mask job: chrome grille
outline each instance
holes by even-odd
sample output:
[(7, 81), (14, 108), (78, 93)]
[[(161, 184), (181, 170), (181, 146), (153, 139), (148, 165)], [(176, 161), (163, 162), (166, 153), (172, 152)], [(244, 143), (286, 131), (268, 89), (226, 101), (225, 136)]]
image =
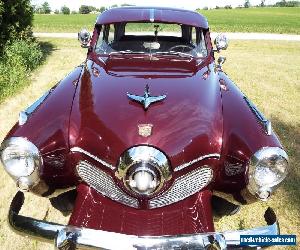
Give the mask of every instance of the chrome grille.
[(150, 200), (149, 205), (150, 208), (156, 208), (166, 206), (184, 199), (198, 192), (202, 189), (209, 184), (213, 176), (213, 172), (211, 168), (206, 166), (197, 169), (175, 180), (174, 184), (165, 192), (161, 194), (161, 195)]
[(84, 181), (93, 188), (103, 195), (113, 200), (121, 203), (128, 206), (136, 208), (138, 207), (138, 200), (128, 195), (121, 190), (115, 183), (112, 177), (107, 174), (100, 169), (96, 167), (85, 161), (81, 161), (77, 166), (77, 171), (79, 175), (82, 179)]

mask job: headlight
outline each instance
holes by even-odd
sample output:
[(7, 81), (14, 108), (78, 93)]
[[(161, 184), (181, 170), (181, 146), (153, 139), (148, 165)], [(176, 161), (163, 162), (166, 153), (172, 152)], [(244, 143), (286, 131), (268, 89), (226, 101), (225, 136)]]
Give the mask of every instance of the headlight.
[(16, 180), (19, 180), (19, 178), (24, 179), (23, 177), (28, 177), (36, 172), (42, 164), (42, 159), (39, 152), (38, 148), (36, 146), (26, 139), (21, 137), (11, 137), (3, 142), (0, 149), (1, 157), (1, 161), (4, 167), (8, 174)]
[(249, 170), (249, 181), (248, 188), (251, 193), (255, 195), (259, 198), (263, 200), (268, 199), (274, 189), (284, 180), (287, 175), (288, 171), (288, 157), (286, 153), (281, 148), (273, 147), (267, 147), (261, 149), (255, 153), (252, 157), (250, 161)]

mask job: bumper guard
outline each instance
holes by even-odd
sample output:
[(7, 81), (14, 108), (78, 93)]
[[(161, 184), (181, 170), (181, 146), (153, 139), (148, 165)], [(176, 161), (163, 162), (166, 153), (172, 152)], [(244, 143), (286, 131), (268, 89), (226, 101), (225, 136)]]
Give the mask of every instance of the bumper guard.
[(15, 232), (21, 235), (35, 238), (42, 241), (54, 242), (56, 249), (127, 249), (133, 249), (137, 250), (148, 249), (152, 250), (157, 249), (161, 250), (168, 249), (242, 249), (239, 245), (240, 241), (240, 235), (275, 235), (279, 234), (279, 226), (274, 211), (270, 208), (267, 209), (264, 216), (267, 226), (244, 230), (208, 233), (188, 235), (168, 236), (138, 236), (121, 234), (117, 233), (71, 226), (67, 226), (35, 219), (19, 215), (19, 211), (23, 205), (25, 199), (23, 193), (19, 191), (14, 197), (10, 206), (8, 219), (10, 225)]

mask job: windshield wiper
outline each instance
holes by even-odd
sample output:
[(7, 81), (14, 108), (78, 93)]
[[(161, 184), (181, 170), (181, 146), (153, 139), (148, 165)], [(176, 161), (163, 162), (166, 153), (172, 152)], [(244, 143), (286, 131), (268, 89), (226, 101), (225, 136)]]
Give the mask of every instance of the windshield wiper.
[(189, 54), (181, 52), (171, 51), (165, 51), (163, 52), (155, 52), (155, 54), (159, 54), (172, 55), (176, 55), (182, 57), (187, 57), (192, 58), (193, 56)]
[(114, 51), (109, 54), (109, 55), (120, 54), (145, 54), (145, 52), (141, 51), (134, 51), (130, 50), (127, 50), (123, 51)]

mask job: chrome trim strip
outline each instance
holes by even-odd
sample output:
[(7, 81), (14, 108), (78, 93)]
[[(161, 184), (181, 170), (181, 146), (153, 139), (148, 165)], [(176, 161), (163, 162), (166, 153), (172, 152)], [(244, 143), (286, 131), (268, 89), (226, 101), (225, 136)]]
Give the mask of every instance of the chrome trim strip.
[(150, 16), (149, 20), (150, 22), (154, 22), (155, 19), (154, 14), (155, 10), (153, 9), (148, 10), (150, 11)]
[(117, 233), (70, 226), (66, 226), (54, 223), (23, 216), (19, 214), (24, 202), (24, 193), (18, 192), (13, 199), (9, 210), (8, 221), (11, 228), (17, 233), (23, 236), (29, 236), (39, 240), (51, 242), (55, 241), (55, 245), (56, 249), (76, 249), (80, 248), (87, 249), (120, 249), (121, 245), (123, 250), (132, 249), (191, 249), (222, 249), (238, 247), (240, 242), (240, 235), (279, 235), (279, 225), (274, 211), (270, 208), (267, 209), (264, 216), (267, 226), (243, 230), (194, 234), (167, 236), (144, 236), (128, 235)]
[(271, 135), (272, 133), (272, 129), (271, 122), (267, 119), (264, 116), (252, 102), (245, 96), (243, 97), (248, 106), (262, 126), (264, 130), (267, 135)]
[(112, 165), (99, 158), (98, 157), (79, 147), (74, 147), (69, 150), (72, 152), (78, 152), (86, 155), (98, 162), (102, 164), (104, 166), (112, 170), (116, 169), (114, 168), (116, 167)]
[(54, 89), (49, 89), (51, 90), (46, 91), (43, 95), (32, 104), (23, 111), (22, 110), (19, 114), (19, 124), (20, 126), (24, 125), (27, 121), (29, 116), (40, 106), (52, 91)]
[(219, 159), (220, 158), (220, 154), (207, 154), (209, 155), (204, 155), (189, 162), (183, 164), (176, 167), (175, 166), (174, 172), (179, 171), (185, 168), (198, 162), (208, 158), (215, 158)]

